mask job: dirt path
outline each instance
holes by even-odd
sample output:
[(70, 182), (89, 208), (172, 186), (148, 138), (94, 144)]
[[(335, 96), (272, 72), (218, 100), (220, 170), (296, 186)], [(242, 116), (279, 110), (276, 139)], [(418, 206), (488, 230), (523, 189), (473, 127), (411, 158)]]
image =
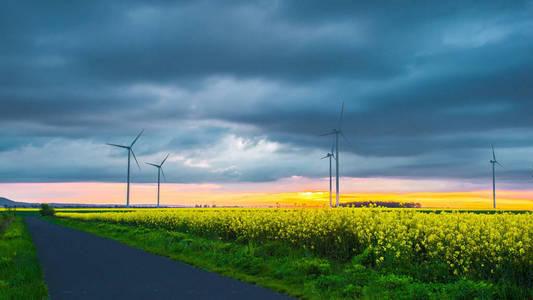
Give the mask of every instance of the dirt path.
[(291, 299), (269, 290), (203, 270), (131, 247), (112, 240), (99, 237), (95, 235), (50, 223), (37, 217), (25, 217), (28, 228), (32, 234), (52, 300), (71, 299), (234, 299)]

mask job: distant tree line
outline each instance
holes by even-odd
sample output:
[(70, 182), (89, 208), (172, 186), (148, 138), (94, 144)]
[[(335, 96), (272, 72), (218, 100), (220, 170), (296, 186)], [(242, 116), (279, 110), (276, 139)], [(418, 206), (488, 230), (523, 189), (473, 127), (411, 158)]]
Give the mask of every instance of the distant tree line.
[(409, 202), (402, 203), (400, 202), (371, 201), (363, 201), (361, 202), (353, 202), (341, 203), (340, 206), (345, 207), (376, 207), (397, 208), (421, 208), (421, 203)]
[(15, 205), (4, 204), (3, 207), (7, 209), (10, 208), (36, 208), (40, 207), (40, 204), (36, 203), (37, 204), (13, 204)]

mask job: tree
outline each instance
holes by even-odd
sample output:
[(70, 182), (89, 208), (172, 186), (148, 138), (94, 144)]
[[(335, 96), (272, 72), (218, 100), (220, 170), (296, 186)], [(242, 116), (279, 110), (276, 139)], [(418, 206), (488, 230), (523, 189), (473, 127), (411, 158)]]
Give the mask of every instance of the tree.
[(41, 204), (40, 214), (43, 216), (54, 216), (55, 212), (54, 208), (47, 204)]

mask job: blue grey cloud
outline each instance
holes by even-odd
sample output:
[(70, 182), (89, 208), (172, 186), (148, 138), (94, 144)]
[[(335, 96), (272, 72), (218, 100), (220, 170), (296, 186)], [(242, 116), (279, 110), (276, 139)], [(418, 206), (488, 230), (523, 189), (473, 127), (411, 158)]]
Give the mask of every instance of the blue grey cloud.
[[(488, 145), (492, 142), (510, 166), (501, 172), (504, 180), (528, 187), (532, 135), (533, 87), (533, 3), (529, 1), (452, 1), (430, 2), (397, 1), (381, 3), (364, 1), (233, 1), (225, 2), (191, 1), (110, 2), (106, 1), (54, 3), (7, 1), (0, 12), (0, 167), (0, 181), (122, 181), (124, 157), (113, 149), (101, 147), (105, 142), (127, 143), (140, 128), (146, 128), (146, 135), (139, 142), (137, 153), (144, 160), (156, 159), (169, 152), (174, 155), (168, 167), (170, 182), (247, 181), (267, 181), (295, 175), (314, 177), (324, 176), (321, 162), (315, 158), (329, 149), (331, 140), (317, 136), (336, 125), (341, 102), (345, 101), (344, 129), (350, 142), (343, 142), (344, 175), (366, 177), (451, 178), (477, 180), (487, 177)], [(148, 169), (135, 174), (137, 182), (153, 180)], [(60, 152), (63, 163), (54, 163)]]

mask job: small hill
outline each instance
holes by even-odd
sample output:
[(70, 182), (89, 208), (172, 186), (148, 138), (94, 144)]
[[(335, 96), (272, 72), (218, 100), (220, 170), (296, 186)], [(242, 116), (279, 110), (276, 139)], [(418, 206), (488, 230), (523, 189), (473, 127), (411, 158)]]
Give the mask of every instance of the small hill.
[(40, 205), (41, 204), (35, 203), (18, 202), (2, 197), (0, 197), (0, 207), (6, 207), (4, 206), (15, 207), (36, 207)]
[(0, 205), (14, 205), (17, 203), (14, 201), (10, 200), (6, 198), (0, 197)]

